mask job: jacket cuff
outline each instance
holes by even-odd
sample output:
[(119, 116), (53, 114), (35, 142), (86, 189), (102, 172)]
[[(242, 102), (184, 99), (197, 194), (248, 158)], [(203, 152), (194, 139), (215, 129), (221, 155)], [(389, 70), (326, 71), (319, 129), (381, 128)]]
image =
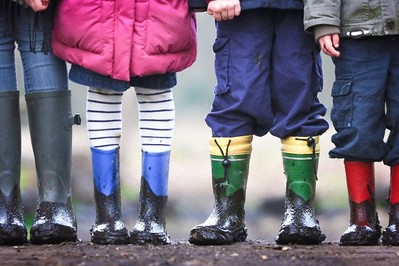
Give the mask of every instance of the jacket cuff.
[(327, 35), (335, 34), (339, 34), (340, 32), (340, 28), (336, 26), (330, 25), (320, 25), (314, 27), (314, 32), (316, 43), (320, 37)]

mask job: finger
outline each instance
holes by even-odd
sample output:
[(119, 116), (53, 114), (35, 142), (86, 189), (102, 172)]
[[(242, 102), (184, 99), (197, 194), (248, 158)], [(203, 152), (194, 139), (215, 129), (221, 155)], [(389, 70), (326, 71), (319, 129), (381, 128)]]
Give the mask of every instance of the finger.
[(332, 37), (332, 41), (335, 48), (339, 48), (339, 45), (340, 39), (338, 34), (334, 34)]
[(215, 12), (217, 13), (213, 13), (213, 15), (216, 21), (221, 21), (222, 20), (222, 16), (220, 12)]
[(235, 16), (239, 16), (241, 11), (241, 6), (240, 5), (236, 5), (234, 10), (234, 14)]
[(228, 19), (230, 20), (234, 18), (235, 17), (235, 13), (234, 10), (229, 11), (231, 12), (228, 11)]
[(334, 47), (332, 43), (333, 42), (326, 42), (325, 45), (325, 53), (329, 55), (330, 56), (334, 57), (338, 57), (340, 55), (339, 53)]

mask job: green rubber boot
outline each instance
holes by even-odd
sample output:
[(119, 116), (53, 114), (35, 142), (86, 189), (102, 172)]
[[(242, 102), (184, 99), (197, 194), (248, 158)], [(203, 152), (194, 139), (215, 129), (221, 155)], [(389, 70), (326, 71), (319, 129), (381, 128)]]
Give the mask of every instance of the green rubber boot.
[(317, 174), (318, 160), (319, 154), (318, 137), (290, 137), (282, 141), (282, 151), (284, 171), (287, 179), (286, 188), (285, 215), (278, 235), (275, 240), (279, 244), (319, 244), (325, 240), (325, 235), (321, 232), (318, 221), (316, 220), (313, 207), (313, 203), (315, 195)]
[(243, 137), (225, 138), (211, 138), (210, 143), (212, 174), (213, 192), (215, 200), (213, 211), (205, 222), (194, 227), (190, 233), (189, 242), (198, 245), (225, 245), (237, 242), (245, 241), (247, 236), (247, 230), (245, 224), (245, 212), (244, 208), (245, 200), (246, 186), (249, 169), (250, 156), (252, 149), (251, 143), (252, 141), (252, 136), (241, 136)]

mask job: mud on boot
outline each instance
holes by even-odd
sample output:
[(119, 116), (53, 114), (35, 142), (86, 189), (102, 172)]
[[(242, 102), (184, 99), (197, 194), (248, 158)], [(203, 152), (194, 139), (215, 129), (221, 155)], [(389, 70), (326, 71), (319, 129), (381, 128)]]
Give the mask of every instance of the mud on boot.
[(133, 229), (129, 233), (129, 243), (139, 245), (151, 244), (154, 245), (163, 245), (170, 244), (170, 238), (164, 226), (153, 222), (148, 223), (141, 222), (137, 222)]
[(305, 201), (294, 193), (290, 191), (289, 194), (289, 199), (286, 203), (286, 212), (280, 229), (278, 235), (275, 239), (277, 244), (291, 244), (312, 245), (316, 245), (322, 243), (326, 237), (320, 229), (319, 222), (315, 217), (313, 209), (310, 203)]
[(138, 245), (150, 244), (157, 245), (161, 245), (170, 244), (170, 239), (166, 229), (166, 219), (165, 219), (168, 196), (168, 179), (169, 173), (170, 151), (161, 152), (157, 153), (153, 152), (148, 152), (142, 151), (142, 173), (139, 200), (139, 210), (137, 222), (133, 228), (129, 233), (130, 243)]
[(381, 228), (382, 227), (378, 226), (374, 228), (367, 226), (350, 225), (347, 229), (343, 234), (340, 239), (340, 243), (339, 244), (343, 246), (358, 246), (377, 245), (379, 244), (379, 240), (381, 235)]
[(350, 202), (351, 216), (351, 224), (347, 229), (342, 235), (340, 239), (340, 245), (344, 246), (353, 245), (351, 246), (374, 245), (378, 245), (381, 234), (381, 227), (379, 222), (378, 215), (375, 210), (375, 205), (373, 201), (366, 201), (362, 203), (358, 203)]
[(110, 244), (113, 245), (124, 245), (129, 243), (128, 238), (128, 232), (122, 220), (114, 221), (110, 223), (94, 224), (90, 230), (91, 242), (95, 244), (106, 245)]
[(103, 194), (95, 191), (96, 211), (96, 222), (90, 230), (91, 242), (95, 244), (106, 245), (123, 245), (128, 244), (128, 232), (121, 218), (120, 204), (120, 200), (114, 198), (119, 196), (114, 194), (107, 196)]
[(213, 212), (204, 223), (198, 225), (191, 229), (188, 241), (192, 244), (201, 245), (229, 245), (238, 242), (242, 242), (246, 240), (247, 236), (247, 229), (244, 220), (244, 209), (238, 208), (234, 204), (235, 200), (237, 201), (237, 205), (243, 205), (243, 198), (245, 198), (243, 190), (239, 190), (229, 199), (221, 199), (217, 200), (218, 204), (215, 204)]
[(389, 220), (388, 225), (383, 232), (382, 237), (382, 244), (384, 245), (399, 246), (399, 165), (392, 165), (391, 168), (390, 187), (388, 200), (389, 204)]
[(1, 215), (0, 224), (0, 245), (21, 245), (27, 243), (27, 230), (24, 224), (23, 213), (23, 208), (20, 199), (19, 193), (19, 189), (16, 185), (8, 198), (2, 193), (0, 191), (0, 211)]
[(383, 232), (382, 237), (382, 241), (383, 245), (399, 246), (399, 203), (391, 203), (393, 198), (391, 194), (390, 198), (391, 204), (390, 202), (389, 211), (389, 223), (388, 225)]
[(37, 207), (33, 224), (30, 230), (30, 240), (32, 244), (55, 244), (63, 242), (72, 242), (77, 241), (77, 224), (75, 215), (70, 202), (66, 204), (53, 202), (40, 202)]
[(382, 243), (383, 245), (392, 246), (399, 246), (399, 224), (389, 224), (385, 229), (382, 234)]

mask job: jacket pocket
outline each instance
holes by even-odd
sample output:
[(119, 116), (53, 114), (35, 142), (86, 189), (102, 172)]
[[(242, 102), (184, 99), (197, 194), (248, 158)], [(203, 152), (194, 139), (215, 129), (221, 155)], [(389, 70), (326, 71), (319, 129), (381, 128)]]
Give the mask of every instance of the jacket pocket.
[(229, 67), (228, 69), (229, 61), (229, 39), (227, 38), (217, 37), (213, 46), (213, 50), (215, 54), (215, 70), (217, 78), (217, 84), (215, 87), (214, 94), (218, 95), (226, 93), (229, 89)]
[(333, 85), (332, 92), (331, 94), (333, 98), (333, 106), (331, 112), (331, 119), (333, 123), (335, 128), (339, 128), (339, 129), (351, 127), (352, 121), (353, 107), (352, 87), (352, 80), (336, 80)]
[(366, 21), (370, 19), (370, 7), (369, 0), (358, 0), (356, 1), (350, 0), (348, 1), (341, 1), (341, 8), (342, 20), (341, 24), (345, 25), (362, 22)]

